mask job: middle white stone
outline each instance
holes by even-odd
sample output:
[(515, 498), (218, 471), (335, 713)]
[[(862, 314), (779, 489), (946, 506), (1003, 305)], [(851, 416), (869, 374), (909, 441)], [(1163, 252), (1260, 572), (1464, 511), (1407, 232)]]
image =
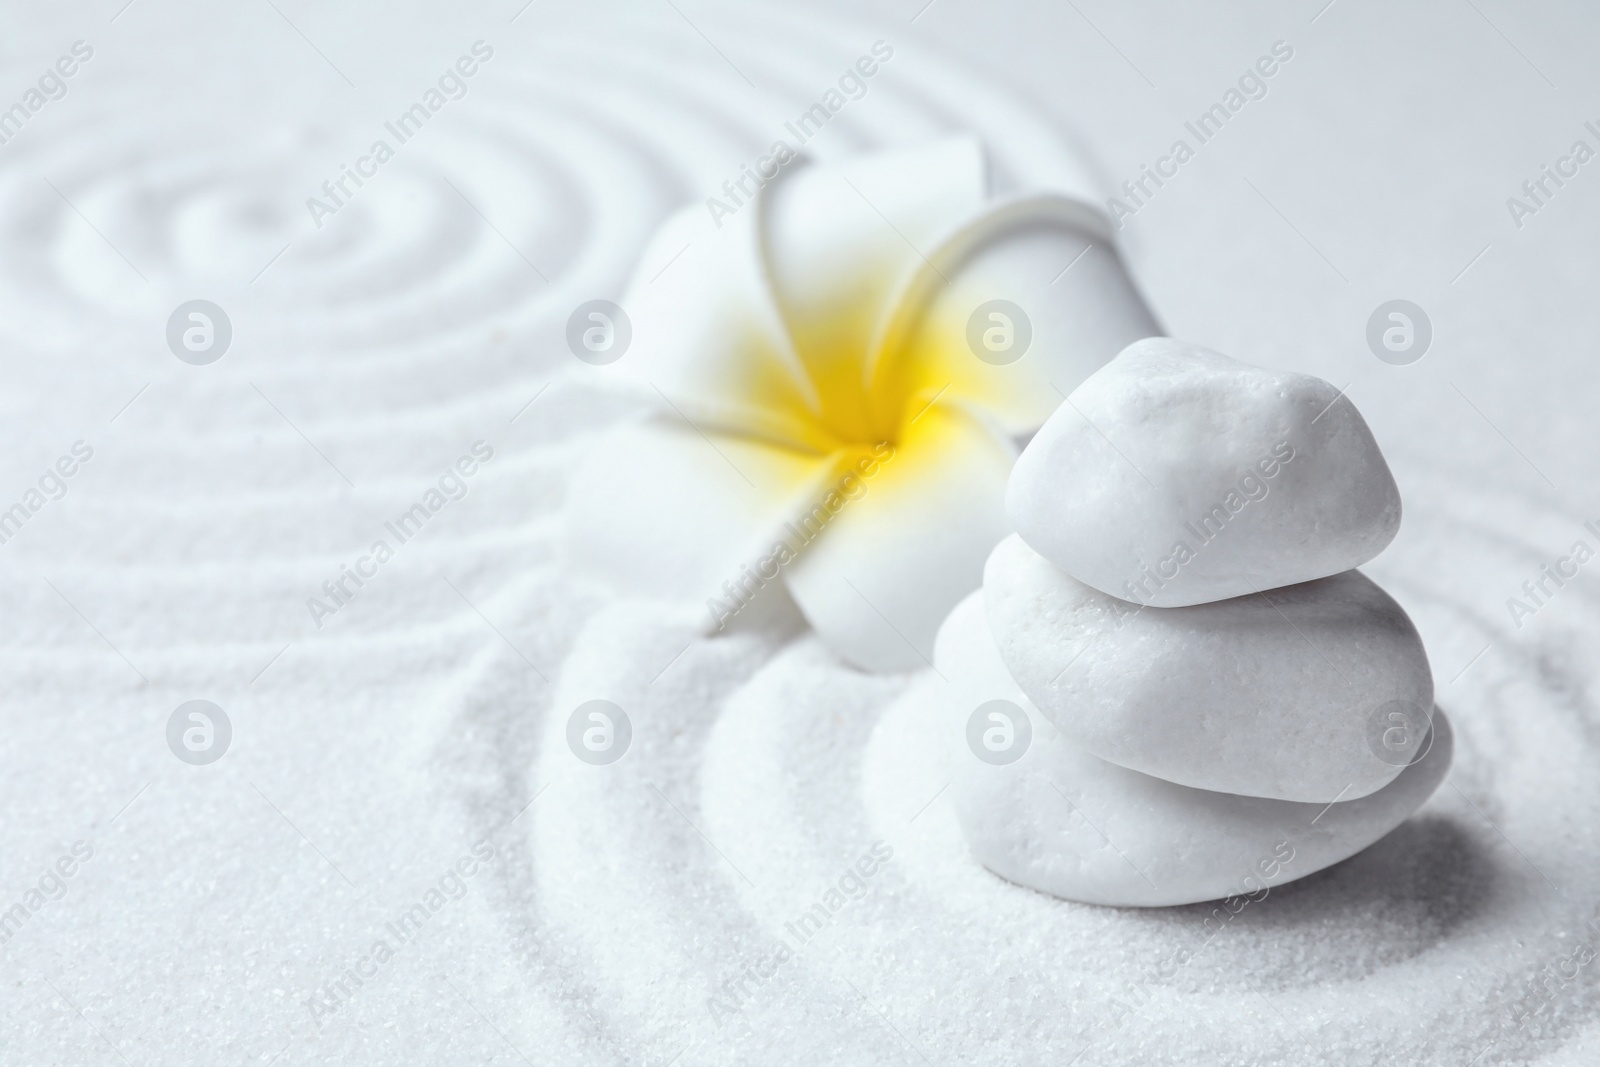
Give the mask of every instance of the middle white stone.
[(1432, 673), (1418, 632), (1399, 604), (1355, 570), (1250, 596), (1181, 608), (1141, 608), (1078, 582), (1013, 535), (995, 548), (985, 568), (984, 592), (990, 626), (1002, 660), (1025, 693), (1064, 734), (1101, 759), (1182, 785), (1242, 795), (1322, 803), (1366, 797), (1394, 779), (1422, 739), (1414, 732), (1408, 750), (1390, 745), (1392, 714), (1414, 722), (1433, 708)]

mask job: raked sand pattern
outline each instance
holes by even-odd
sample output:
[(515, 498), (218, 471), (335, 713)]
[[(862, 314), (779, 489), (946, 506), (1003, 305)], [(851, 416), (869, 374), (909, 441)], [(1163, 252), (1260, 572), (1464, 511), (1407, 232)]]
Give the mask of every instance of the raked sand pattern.
[[(7, 685), (0, 753), (0, 910), (25, 909), (0, 951), (0, 1047), (7, 1062), (736, 1064), (1589, 1063), (1600, 1053), (1600, 987), (1591, 975), (1600, 861), (1600, 721), (1592, 694), (1598, 599), (1587, 579), (1563, 586), (1528, 638), (1471, 583), (1516, 589), (1583, 521), (1532, 489), (1517, 456), (1444, 463), (1405, 439), (1383, 442), (1407, 494), (1406, 534), (1368, 570), (1405, 605), (1425, 637), (1455, 735), (1455, 769), (1423, 811), (1364, 854), (1257, 900), (1158, 911), (1070, 905), (999, 881), (970, 858), (941, 794), (948, 780), (934, 676), (872, 677), (842, 667), (781, 613), (745, 612), (737, 634), (706, 640), (687, 617), (617, 600), (566, 568), (557, 551), (567, 474), (588, 443), (626, 409), (577, 383), (548, 384), (575, 367), (562, 338), (571, 308), (617, 291), (657, 221), (673, 206), (712, 195), (884, 32), (879, 27), (762, 12), (660, 10), (601, 25), (513, 5), (473, 30), (454, 25), (383, 72), (356, 66), (359, 35), (265, 5), (223, 54), (187, 60), (178, 21), (151, 2), (78, 29), (23, 26), (46, 52), (86, 40), (95, 54), (0, 153), (1, 506), (11, 506), (81, 440), (93, 453), (0, 548), (0, 656)], [(1003, 185), (1047, 183), (1064, 141), (1046, 117), (925, 47), (902, 48), (810, 150), (834, 155), (959, 129), (983, 134)], [(314, 220), (304, 205), (480, 39), (494, 55), (334, 213)], [(173, 360), (160, 334), (171, 308), (201, 296), (229, 311), (231, 351), (209, 368)], [(231, 717), (231, 751), (208, 768), (175, 761), (163, 734), (173, 707), (213, 699)], [(623, 760), (591, 767), (567, 747), (568, 715), (591, 698), (626, 708), (634, 734)], [(754, 90), (723, 68), (698, 31), (745, 61)], [(446, 502), (398, 535), (389, 526), (434, 491)], [(354, 82), (348, 116), (318, 105)], [(272, 64), (249, 65), (252, 37), (271, 42)]]

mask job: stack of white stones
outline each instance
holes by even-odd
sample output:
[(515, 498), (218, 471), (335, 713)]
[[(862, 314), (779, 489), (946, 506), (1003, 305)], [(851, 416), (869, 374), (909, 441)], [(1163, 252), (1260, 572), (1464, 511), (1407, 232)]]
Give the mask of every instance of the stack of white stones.
[[(1255, 893), (1338, 862), (1387, 834), (1431, 796), (1451, 763), (1450, 726), (1434, 707), (1430, 665), (1415, 627), (1393, 598), (1356, 570), (1391, 541), (1401, 520), (1398, 490), (1367, 425), (1348, 399), (1319, 378), (1255, 367), (1180, 341), (1155, 337), (1135, 343), (1081, 385), (1038, 433), (1015, 464), (1006, 503), (1018, 534), (999, 544), (987, 563), (983, 588), (954, 609), (938, 635), (935, 665), (952, 684), (970, 752), (961, 752), (951, 793), (963, 831), (979, 860), (1005, 878), (1063, 898), (1109, 905), (1171, 905)], [(1017, 759), (981, 750), (1015, 743), (1033, 740)], [(1055, 736), (1007, 719), (1053, 723)]]

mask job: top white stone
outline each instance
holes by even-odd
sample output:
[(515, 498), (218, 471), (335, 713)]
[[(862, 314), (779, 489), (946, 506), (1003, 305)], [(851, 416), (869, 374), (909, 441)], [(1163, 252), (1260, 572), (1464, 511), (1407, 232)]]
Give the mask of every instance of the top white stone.
[(1008, 486), (1007, 509), (1018, 533), (1031, 547), (1081, 582), (1124, 600), (1160, 607), (1201, 604), (1316, 579), (1357, 567), (1384, 549), (1398, 530), (1402, 510), (1397, 486), (1365, 421), (1349, 400), (1327, 382), (1312, 376), (1256, 367), (1189, 343), (1166, 338), (1136, 341), (1079, 386), (1042, 427), (1017, 461)]

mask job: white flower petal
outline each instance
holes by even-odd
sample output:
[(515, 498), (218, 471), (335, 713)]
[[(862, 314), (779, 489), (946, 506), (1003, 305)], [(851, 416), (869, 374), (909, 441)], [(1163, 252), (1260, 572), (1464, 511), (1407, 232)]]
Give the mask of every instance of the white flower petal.
[(871, 421), (865, 389), (869, 348), (892, 295), (949, 233), (980, 210), (986, 197), (983, 153), (977, 141), (962, 137), (866, 156), (839, 164), (798, 166), (765, 189), (763, 200), (766, 258), (773, 289), (800, 358), (816, 387), (822, 421), (844, 439), (858, 441), (882, 439), (891, 428)]
[(723, 582), (740, 579), (742, 564), (770, 550), (774, 531), (793, 513), (794, 500), (811, 496), (815, 482), (833, 468), (826, 458), (735, 436), (699, 432), (679, 421), (652, 420), (626, 426), (603, 435), (577, 472), (570, 491), (566, 532), (570, 557), (633, 594), (700, 604), (721, 590)]
[(960, 405), (940, 400), (908, 424), (894, 455), (861, 481), (866, 491), (843, 505), (815, 541), (786, 572), (790, 593), (822, 640), (841, 658), (868, 670), (906, 670), (930, 664), (935, 634), (949, 609), (981, 583), (984, 559), (1010, 528), (1003, 506), (1004, 484), (1015, 455), (1003, 433)]
[[(932, 261), (897, 297), (896, 314), (879, 343), (873, 393), (881, 397), (930, 395), (944, 389), (996, 414), (1012, 435), (1034, 431), (1077, 385), (1134, 340), (1163, 332), (1124, 268), (1102, 215), (1078, 201), (1052, 195), (1022, 198), (995, 207), (960, 230), (932, 254)], [(996, 364), (981, 359), (969, 339), (969, 324), (982, 305), (991, 300), (1009, 301), (1020, 309), (1025, 322), (991, 319), (992, 310), (977, 316), (984, 325), (1010, 324), (1014, 342), (1030, 334), (1024, 353), (1012, 362)]]
[(669, 218), (644, 252), (622, 305), (632, 324), (632, 342), (617, 362), (601, 369), (602, 374), (626, 383), (703, 427), (747, 434), (816, 451), (829, 451), (832, 445), (805, 416), (817, 407), (814, 388), (797, 358), (767, 282), (755, 205), (715, 224), (704, 207), (694, 206)]

